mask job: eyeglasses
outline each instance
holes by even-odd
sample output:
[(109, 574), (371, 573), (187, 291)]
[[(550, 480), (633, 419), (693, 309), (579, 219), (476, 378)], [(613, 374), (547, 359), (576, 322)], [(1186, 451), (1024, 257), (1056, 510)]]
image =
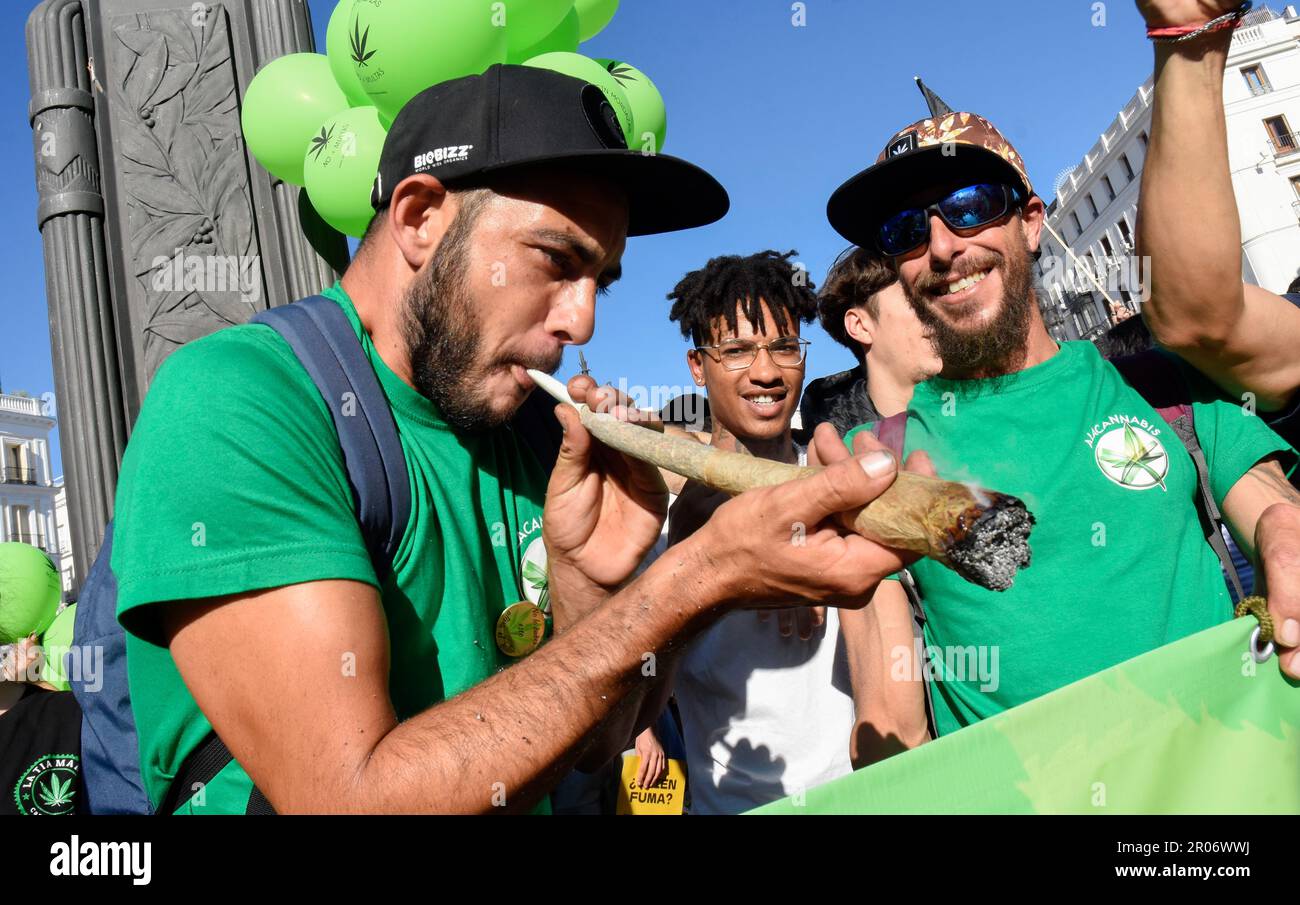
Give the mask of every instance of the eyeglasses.
[(880, 250), (888, 256), (901, 256), (927, 243), (930, 237), (930, 216), (937, 213), (946, 224), (955, 230), (969, 230), (985, 226), (1006, 216), (1008, 212), (1021, 204), (1021, 194), (1017, 189), (1003, 184), (978, 184), (959, 189), (936, 203), (923, 208), (904, 210), (888, 218), (879, 228), (877, 239)]
[(728, 370), (740, 370), (750, 367), (755, 361), (760, 350), (766, 350), (776, 365), (785, 368), (793, 368), (803, 363), (810, 341), (791, 337), (785, 337), (767, 343), (757, 344), (751, 341), (741, 340), (732, 340), (716, 345), (696, 347), (697, 351), (708, 355)]

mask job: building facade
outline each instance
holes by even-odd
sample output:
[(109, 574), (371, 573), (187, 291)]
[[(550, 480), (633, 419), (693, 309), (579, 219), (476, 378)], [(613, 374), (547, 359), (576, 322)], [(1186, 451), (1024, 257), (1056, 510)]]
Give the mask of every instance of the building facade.
[(56, 423), (43, 400), (20, 394), (0, 394), (0, 541), (28, 543), (45, 551), (64, 575), (65, 592), (71, 589), (71, 556), (65, 564), (56, 512), (56, 498), (62, 490), (62, 482), (54, 478), (48, 436)]
[(55, 525), (58, 541), (58, 556), (56, 560), (61, 572), (63, 594), (66, 601), (73, 594), (76, 584), (75, 560), (72, 552), (67, 503), (67, 491), (63, 476), (54, 478), (55, 494)]
[[(1149, 140), (1153, 81), (1145, 82), (1076, 167), (1057, 178), (1056, 197), (1047, 208), (1047, 224), (1037, 271), (1043, 289), (1039, 300), (1048, 328), (1057, 339), (1093, 339), (1140, 309), (1142, 268), (1133, 257), (1140, 179)], [(1232, 178), (1242, 225), (1243, 274), (1246, 281), (1281, 294), (1300, 273), (1300, 134), (1292, 129), (1300, 129), (1300, 16), (1292, 5), (1279, 12), (1263, 6), (1251, 12), (1233, 37), (1223, 87)]]

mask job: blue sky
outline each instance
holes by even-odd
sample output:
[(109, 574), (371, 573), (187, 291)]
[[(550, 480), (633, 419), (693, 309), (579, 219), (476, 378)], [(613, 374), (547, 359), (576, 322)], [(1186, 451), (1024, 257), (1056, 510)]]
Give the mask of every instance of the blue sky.
[[(585, 351), (595, 377), (647, 386), (688, 384), (684, 340), (667, 318), (666, 294), (683, 274), (719, 254), (796, 249), (815, 282), (846, 244), (825, 222), (825, 201), (836, 186), (872, 161), (893, 132), (926, 114), (911, 77), (918, 74), (953, 107), (989, 116), (1018, 148), (1040, 193), (1050, 200), (1056, 174), (1078, 162), (1151, 71), (1151, 52), (1132, 0), (986, 0), (904, 0), (805, 0), (806, 26), (795, 27), (790, 0), (625, 0), (609, 28), (579, 49), (589, 56), (623, 58), (647, 73), (664, 94), (669, 115), (665, 152), (687, 158), (714, 173), (732, 194), (732, 211), (721, 223), (701, 230), (630, 240), (624, 260), (625, 276), (598, 310), (596, 337)], [(22, 389), (38, 396), (54, 388), (32, 162), (24, 24), (32, 3), (0, 3), (0, 172), (7, 176), (5, 215), (0, 220), (0, 268), (7, 286), (0, 318), (0, 380), (6, 393)], [(812, 327), (809, 378), (850, 366), (850, 355)], [(336, 0), (309, 0), (319, 49)], [(1104, 5), (1105, 26), (1092, 24)], [(576, 355), (562, 373), (576, 369)]]

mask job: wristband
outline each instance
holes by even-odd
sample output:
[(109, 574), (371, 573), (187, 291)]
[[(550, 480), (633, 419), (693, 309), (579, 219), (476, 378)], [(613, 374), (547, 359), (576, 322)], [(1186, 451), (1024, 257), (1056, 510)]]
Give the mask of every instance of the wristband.
[(1205, 34), (1227, 29), (1234, 29), (1238, 27), (1245, 16), (1253, 7), (1253, 0), (1245, 0), (1237, 8), (1200, 25), (1161, 27), (1148, 28), (1147, 37), (1157, 43), (1179, 43), (1190, 40)]

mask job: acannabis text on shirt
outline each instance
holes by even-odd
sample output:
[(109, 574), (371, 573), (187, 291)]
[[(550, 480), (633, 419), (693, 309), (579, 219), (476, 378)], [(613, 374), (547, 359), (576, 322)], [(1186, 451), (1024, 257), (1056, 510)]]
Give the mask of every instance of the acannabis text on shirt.
[(1160, 437), (1161, 429), (1146, 419), (1120, 414), (1113, 414), (1100, 423), (1092, 426), (1084, 440), (1091, 449), (1097, 438), (1109, 428), (1126, 424), (1139, 427), (1146, 431), (1153, 437)]
[(151, 880), (151, 842), (81, 842), (78, 835), (72, 835), (70, 842), (57, 842), (52, 844), (50, 850), (51, 854), (50, 873), (54, 876), (131, 876), (133, 885), (139, 886), (148, 885)]

